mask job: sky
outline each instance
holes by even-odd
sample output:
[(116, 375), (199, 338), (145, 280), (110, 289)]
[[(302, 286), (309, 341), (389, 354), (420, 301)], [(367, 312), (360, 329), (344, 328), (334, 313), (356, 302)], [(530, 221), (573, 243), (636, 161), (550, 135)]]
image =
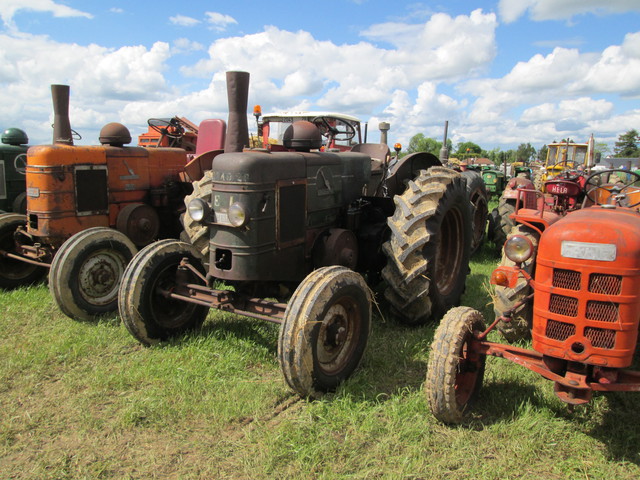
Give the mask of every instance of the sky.
[(53, 114), (50, 84), (70, 85), (70, 123), (83, 138), (75, 144), (97, 144), (100, 128), (110, 122), (122, 122), (135, 137), (146, 130), (147, 118), (181, 116), (197, 123), (208, 118), (227, 118), (226, 70), (250, 71), (249, 116), (250, 131), (256, 131), (251, 107), (259, 103), (265, 113), (285, 110), (330, 111), (354, 115), (369, 124), (369, 141), (378, 141), (378, 123), (390, 122), (389, 143), (407, 144), (415, 133), (442, 140), (445, 120), (449, 122), (449, 137), (454, 144), (472, 141), (486, 150), (515, 148), (526, 142), (536, 148), (568, 137), (583, 143), (592, 133), (597, 142), (613, 145), (619, 136), (632, 129), (640, 130), (640, 0), (527, 0), (431, 1), (327, 0), (321, 2), (278, 0), (263, 3), (249, 0), (218, 1), (114, 0), (0, 0), (0, 128), (19, 127), (27, 132), (31, 145), (51, 143)]

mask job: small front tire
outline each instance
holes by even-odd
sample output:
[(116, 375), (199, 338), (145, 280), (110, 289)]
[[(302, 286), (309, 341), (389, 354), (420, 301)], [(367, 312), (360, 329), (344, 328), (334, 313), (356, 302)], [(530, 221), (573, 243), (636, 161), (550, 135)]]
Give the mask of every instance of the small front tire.
[(474, 399), (482, 385), (485, 366), (486, 356), (474, 349), (477, 335), (485, 330), (484, 321), (481, 313), (469, 307), (454, 307), (446, 313), (436, 331), (430, 352), (425, 387), (425, 392), (429, 406), (434, 416), (443, 423), (461, 423), (468, 406)]
[(56, 303), (62, 312), (69, 317), (78, 320), (91, 320), (98, 316), (114, 312), (117, 307), (117, 298), (119, 285), (126, 267), (137, 251), (135, 246), (122, 232), (106, 227), (94, 227), (77, 233), (64, 242), (54, 257), (49, 275), (49, 289)]
[(286, 381), (291, 388), (302, 397), (316, 397), (327, 391), (333, 390), (353, 373), (362, 359), (371, 329), (371, 299), (367, 285), (361, 275), (341, 266), (322, 267), (308, 275), (295, 291), (287, 307), (284, 320), (280, 328), (278, 343), (278, 359)]
[(118, 304), (120, 315), (128, 331), (141, 343), (148, 346), (178, 335), (201, 326), (208, 313), (208, 307), (173, 299), (167, 295), (175, 287), (177, 270), (182, 259), (187, 258), (192, 266), (204, 275), (205, 271), (198, 253), (192, 245), (174, 240), (168, 239), (152, 243), (138, 252), (125, 271), (120, 288)]

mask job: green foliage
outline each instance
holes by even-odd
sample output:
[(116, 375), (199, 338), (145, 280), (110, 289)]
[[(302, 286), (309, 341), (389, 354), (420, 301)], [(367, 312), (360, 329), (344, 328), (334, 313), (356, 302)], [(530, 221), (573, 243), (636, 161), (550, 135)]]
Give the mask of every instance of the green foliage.
[[(0, 293), (0, 464), (3, 479), (150, 479), (155, 478), (220, 479), (372, 479), (452, 479), (457, 480), (605, 478), (640, 479), (640, 433), (634, 420), (640, 407), (638, 393), (595, 394), (592, 402), (571, 412), (553, 395), (553, 385), (536, 374), (503, 359), (489, 358), (483, 391), (463, 427), (440, 425), (429, 413), (422, 390), (429, 348), (436, 324), (412, 329), (376, 315), (370, 342), (360, 369), (336, 391), (312, 402), (293, 395), (283, 381), (276, 355), (278, 326), (221, 312), (211, 312), (201, 330), (151, 348), (140, 347), (115, 315), (96, 323), (74, 322), (57, 311), (45, 285)], [(479, 309), (489, 320), (492, 314), (487, 277), (499, 261), (493, 245), (486, 243), (472, 259), (463, 304)], [(493, 332), (489, 339), (500, 341)]]
[(516, 154), (516, 158), (518, 162), (530, 163), (535, 157), (536, 151), (534, 147), (529, 143), (519, 145)]
[(640, 149), (638, 145), (640, 142), (640, 137), (637, 130), (632, 129), (623, 134), (619, 135), (618, 140), (615, 144), (614, 151), (614, 157), (635, 157), (640, 156)]
[(482, 148), (478, 145), (472, 142), (462, 142), (457, 145), (455, 155), (463, 159), (466, 156), (479, 156), (482, 152)]
[[(442, 147), (442, 143), (432, 138), (426, 137), (420, 132), (412, 137), (406, 150), (407, 153), (422, 152), (428, 152), (438, 156)], [(451, 140), (447, 138), (447, 146), (450, 152), (451, 150)]]

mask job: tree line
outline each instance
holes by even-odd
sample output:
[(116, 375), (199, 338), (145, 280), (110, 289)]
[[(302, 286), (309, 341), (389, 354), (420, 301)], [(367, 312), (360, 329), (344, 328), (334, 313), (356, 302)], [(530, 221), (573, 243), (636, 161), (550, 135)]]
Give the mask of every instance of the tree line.
[[(545, 162), (548, 148), (544, 144), (538, 151), (529, 143), (521, 143), (517, 149), (502, 150), (498, 148), (490, 150), (485, 150), (473, 142), (460, 142), (454, 150), (451, 140), (447, 138), (447, 148), (450, 156), (461, 160), (480, 157), (487, 158), (497, 165), (507, 163), (519, 162), (528, 163), (535, 161)], [(640, 136), (637, 130), (633, 129), (619, 135), (613, 149), (613, 157), (633, 158), (640, 156)], [(406, 150), (406, 154), (421, 151), (431, 152), (438, 157), (442, 146), (442, 142), (419, 133), (412, 137)], [(595, 142), (595, 152), (605, 157), (611, 153), (608, 144)], [(572, 139), (563, 139), (559, 142), (574, 143)], [(551, 143), (560, 143), (555, 141)]]

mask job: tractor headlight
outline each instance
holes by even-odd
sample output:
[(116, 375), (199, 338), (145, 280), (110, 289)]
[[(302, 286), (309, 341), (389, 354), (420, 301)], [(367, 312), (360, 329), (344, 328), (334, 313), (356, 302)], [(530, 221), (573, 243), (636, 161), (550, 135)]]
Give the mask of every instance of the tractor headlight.
[(527, 237), (520, 235), (514, 235), (505, 242), (504, 251), (507, 258), (517, 264), (523, 263), (532, 256), (534, 248), (532, 242)]
[(228, 209), (228, 217), (229, 221), (232, 225), (236, 227), (240, 227), (246, 224), (248, 220), (248, 217), (244, 208), (241, 204), (237, 203), (233, 203)]
[(200, 222), (207, 217), (210, 211), (209, 205), (201, 199), (197, 198), (190, 201), (188, 205), (188, 212), (192, 219), (198, 222)]

